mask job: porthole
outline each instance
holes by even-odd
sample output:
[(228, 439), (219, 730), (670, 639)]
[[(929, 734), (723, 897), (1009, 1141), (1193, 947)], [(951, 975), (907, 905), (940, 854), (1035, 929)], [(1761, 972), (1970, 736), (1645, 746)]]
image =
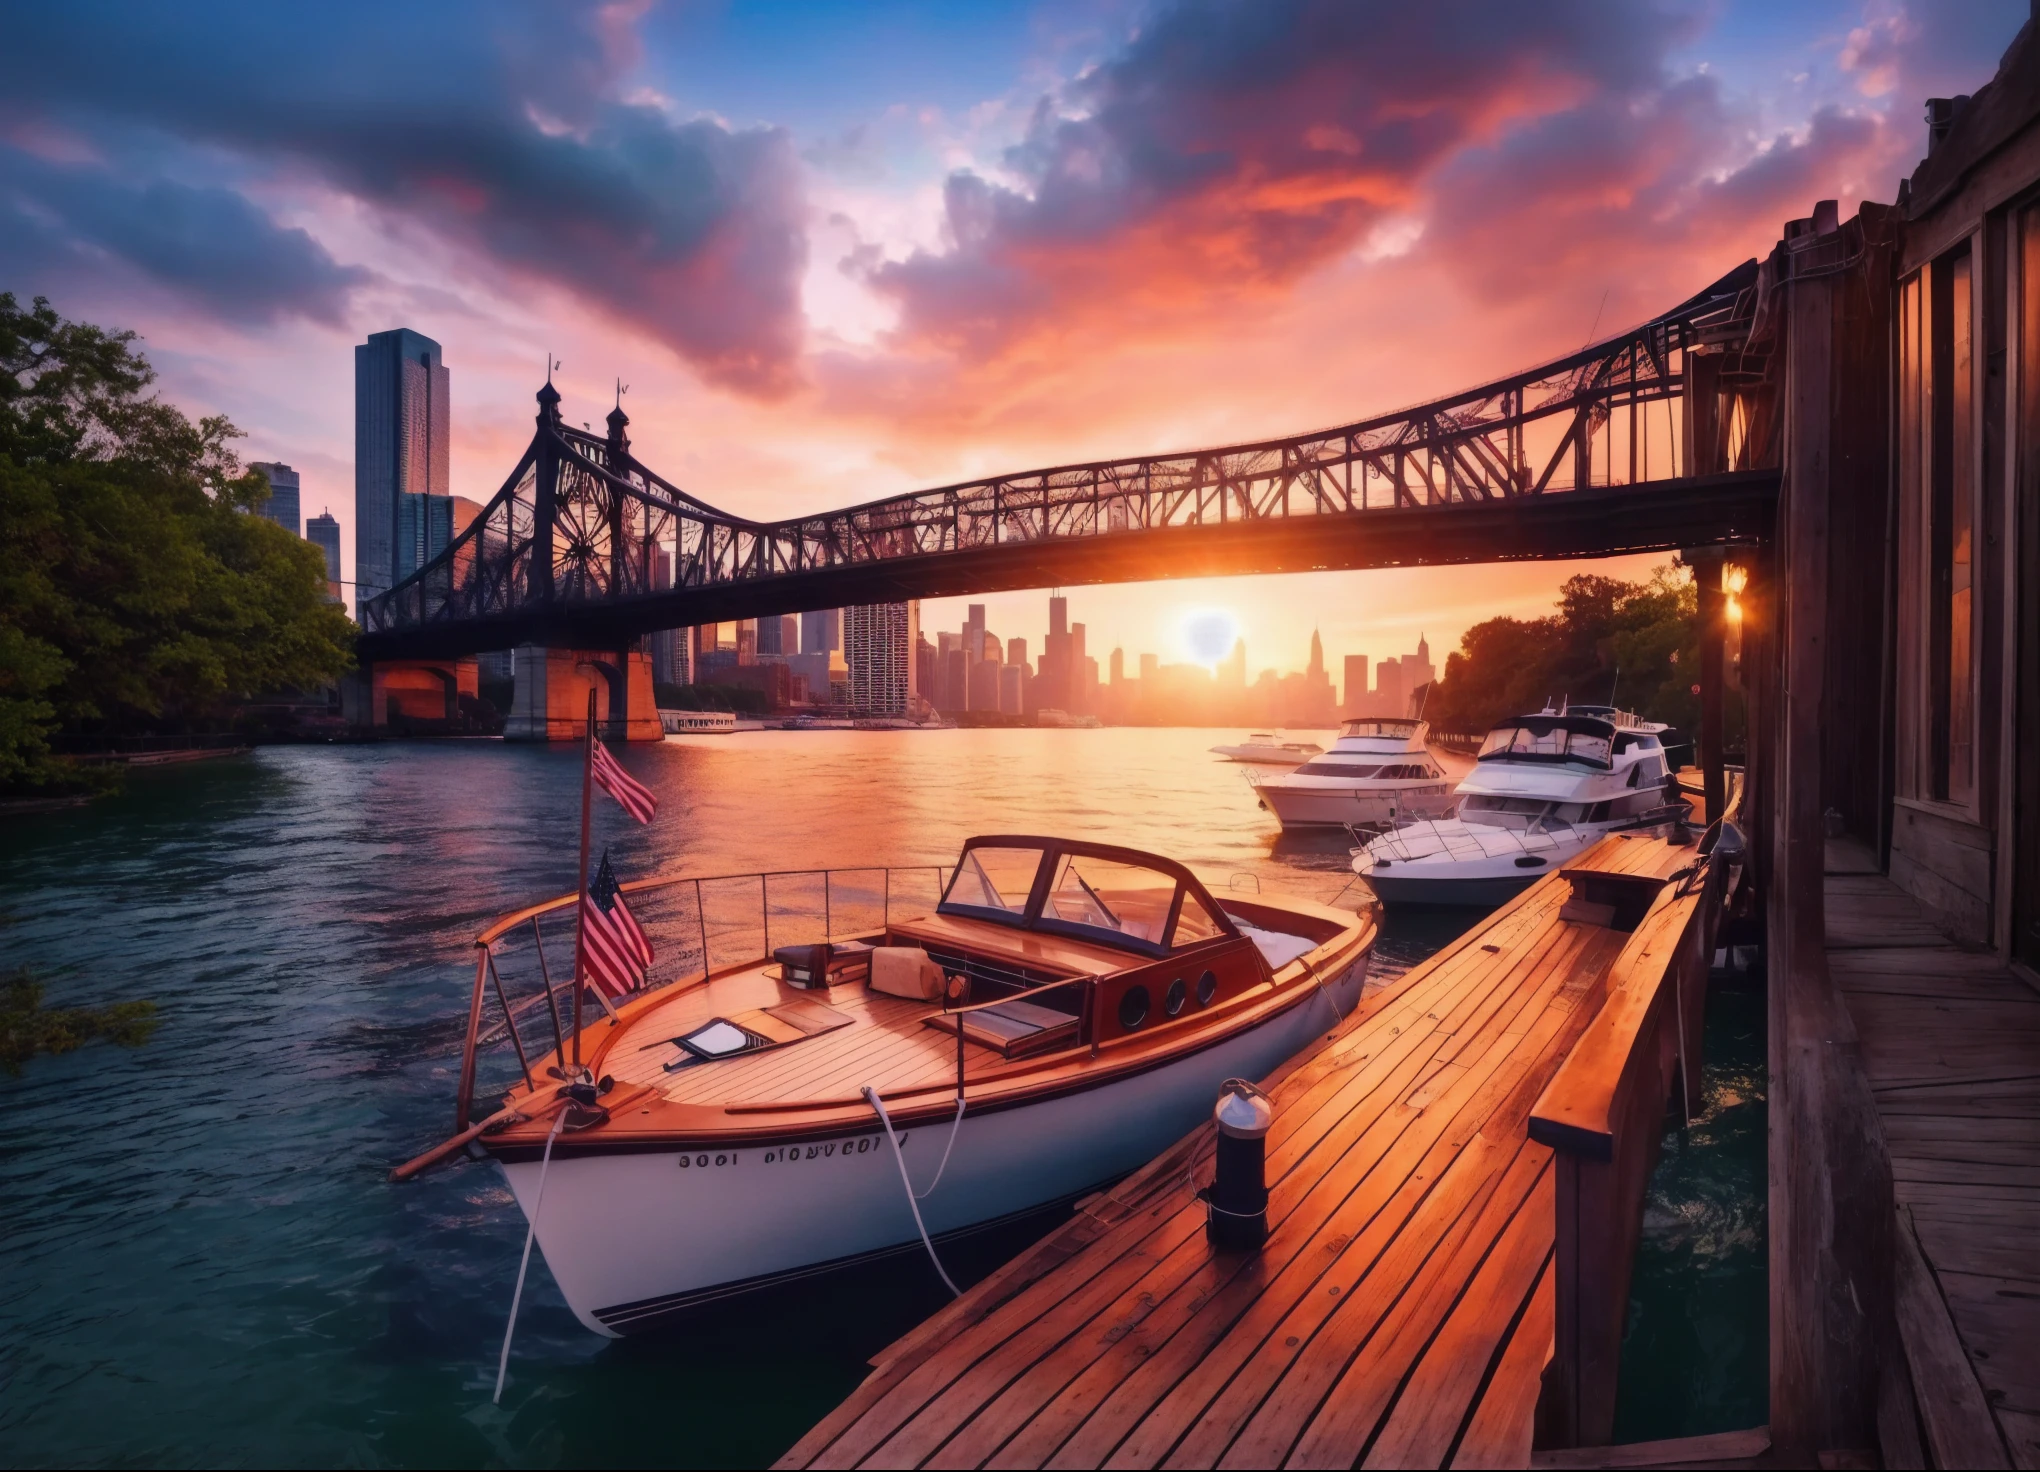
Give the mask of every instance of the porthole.
[(1199, 976), (1195, 993), (1200, 1007), (1209, 1005), (1215, 996), (1217, 988), (1217, 978), (1213, 970), (1207, 969)]
[(1181, 1013), (1187, 1000), (1187, 985), (1181, 977), (1171, 982), (1165, 993), (1164, 1010), (1168, 1017), (1173, 1018)]
[(1540, 868), (1545, 866), (1545, 860), (1539, 857), (1525, 855), (1514, 860), (1515, 866), (1521, 868)]
[(1129, 988), (1122, 996), (1118, 1010), (1118, 1017), (1123, 1030), (1130, 1032), (1139, 1028), (1148, 1017), (1151, 1001), (1147, 988), (1141, 984)]

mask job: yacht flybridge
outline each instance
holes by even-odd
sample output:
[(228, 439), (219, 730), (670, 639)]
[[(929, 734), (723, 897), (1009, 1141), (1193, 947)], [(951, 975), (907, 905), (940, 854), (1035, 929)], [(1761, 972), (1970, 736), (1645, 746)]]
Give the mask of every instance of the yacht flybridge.
[[(458, 1135), (397, 1172), (410, 1175), (472, 1139), (499, 1162), (568, 1303), (590, 1330), (619, 1336), (706, 1301), (901, 1250), (939, 1252), (943, 1237), (1091, 1191), (1144, 1162), (1206, 1117), (1223, 1080), (1262, 1077), (1357, 1004), (1376, 932), (1375, 918), (1294, 899), (1215, 897), (1181, 864), (1134, 850), (1047, 837), (997, 836), (970, 839), (931, 907), (900, 904), (901, 871), (830, 871), (819, 878), (838, 933), (632, 994), (569, 1035), (548, 984), (542, 1004), (509, 1007), (494, 1033), (516, 1042), (520, 1075), (489, 1119), (468, 1125), (486, 980), (498, 979), (494, 953), (551, 912), (572, 912), (572, 895), (506, 917), (481, 934)], [(649, 916), (668, 895), (696, 886), (684, 933), (710, 944), (699, 879), (625, 885)], [(884, 874), (884, 918), (844, 934), (846, 873), (860, 873), (867, 898)], [(750, 875), (750, 894), (770, 928), (767, 877)]]
[(1676, 794), (1660, 735), (1668, 728), (1604, 706), (1512, 718), (1496, 726), (1483, 741), (1474, 770), (1458, 787), (1456, 817), (1403, 824), (1354, 850), (1354, 868), (1385, 903), (1482, 906), (1500, 903), (1612, 831), (1649, 826), (1686, 817), (1690, 809)]
[(1416, 817), (1432, 817), (1448, 811), (1451, 803), (1451, 782), (1428, 749), (1428, 723), (1416, 719), (1366, 718), (1345, 721), (1332, 749), (1281, 775), (1256, 775), (1249, 777), (1262, 801), (1287, 829), (1305, 827), (1378, 826)]
[(1314, 743), (1281, 740), (1280, 733), (1251, 733), (1243, 743), (1215, 746), (1209, 750), (1233, 762), (1293, 768), (1320, 754), (1323, 749)]

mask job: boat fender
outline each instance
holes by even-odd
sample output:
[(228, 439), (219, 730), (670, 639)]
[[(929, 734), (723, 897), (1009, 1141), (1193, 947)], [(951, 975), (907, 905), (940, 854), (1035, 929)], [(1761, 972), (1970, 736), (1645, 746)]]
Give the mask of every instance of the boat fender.
[(1206, 1193), (1208, 1238), (1220, 1250), (1256, 1250), (1267, 1238), (1266, 1136), (1273, 1122), (1274, 1108), (1267, 1094), (1247, 1080), (1233, 1078), (1223, 1082), (1213, 1111), (1216, 1130), (1216, 1168), (1213, 1183)]

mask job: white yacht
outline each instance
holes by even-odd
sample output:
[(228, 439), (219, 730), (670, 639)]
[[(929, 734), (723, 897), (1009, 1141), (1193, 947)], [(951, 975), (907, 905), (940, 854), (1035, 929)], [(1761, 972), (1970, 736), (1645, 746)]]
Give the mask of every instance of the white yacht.
[(1375, 826), (1441, 815), (1451, 809), (1451, 780), (1428, 751), (1428, 723), (1416, 719), (1364, 718), (1345, 721), (1333, 747), (1286, 774), (1249, 776), (1262, 801), (1288, 829), (1304, 827)]
[(1473, 771), (1458, 787), (1456, 817), (1403, 824), (1354, 850), (1354, 869), (1384, 903), (1487, 906), (1502, 902), (1611, 831), (1649, 826), (1687, 817), (1690, 809), (1668, 789), (1670, 778), (1661, 735), (1667, 728), (1606, 707), (1574, 708), (1566, 712), (1547, 711), (1504, 721), (1488, 733)]
[(1279, 733), (1258, 732), (1249, 735), (1244, 743), (1216, 746), (1209, 750), (1233, 762), (1279, 766), (1292, 769), (1321, 754), (1323, 749), (1317, 744), (1282, 740)]

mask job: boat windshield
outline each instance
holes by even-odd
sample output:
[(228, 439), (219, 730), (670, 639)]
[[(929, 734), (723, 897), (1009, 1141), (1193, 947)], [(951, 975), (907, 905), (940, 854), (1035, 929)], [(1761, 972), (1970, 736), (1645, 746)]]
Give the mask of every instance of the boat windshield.
[(1195, 881), (1165, 860), (1146, 860), (1136, 851), (1052, 840), (996, 839), (968, 844), (938, 907), (941, 912), (970, 915), (1028, 928), (1070, 933), (1157, 955), (1234, 933), (1230, 925), (1209, 905)]
[(1407, 740), (1417, 734), (1420, 723), (1413, 719), (1357, 719), (1346, 721), (1341, 728), (1341, 736), (1349, 738), (1380, 738), (1400, 740)]
[(1177, 885), (1173, 876), (1135, 865), (1082, 854), (1063, 855), (1042, 912), (1042, 918), (1112, 932), (1157, 945), (1163, 942)]
[(965, 851), (942, 902), (998, 911), (1018, 917), (1026, 914), (1043, 853), (1037, 848), (973, 847)]
[(1571, 761), (1604, 768), (1610, 766), (1614, 729), (1602, 720), (1578, 717), (1568, 718), (1530, 717), (1496, 727), (1487, 737), (1478, 754), (1480, 760), (1523, 760), (1553, 762)]

